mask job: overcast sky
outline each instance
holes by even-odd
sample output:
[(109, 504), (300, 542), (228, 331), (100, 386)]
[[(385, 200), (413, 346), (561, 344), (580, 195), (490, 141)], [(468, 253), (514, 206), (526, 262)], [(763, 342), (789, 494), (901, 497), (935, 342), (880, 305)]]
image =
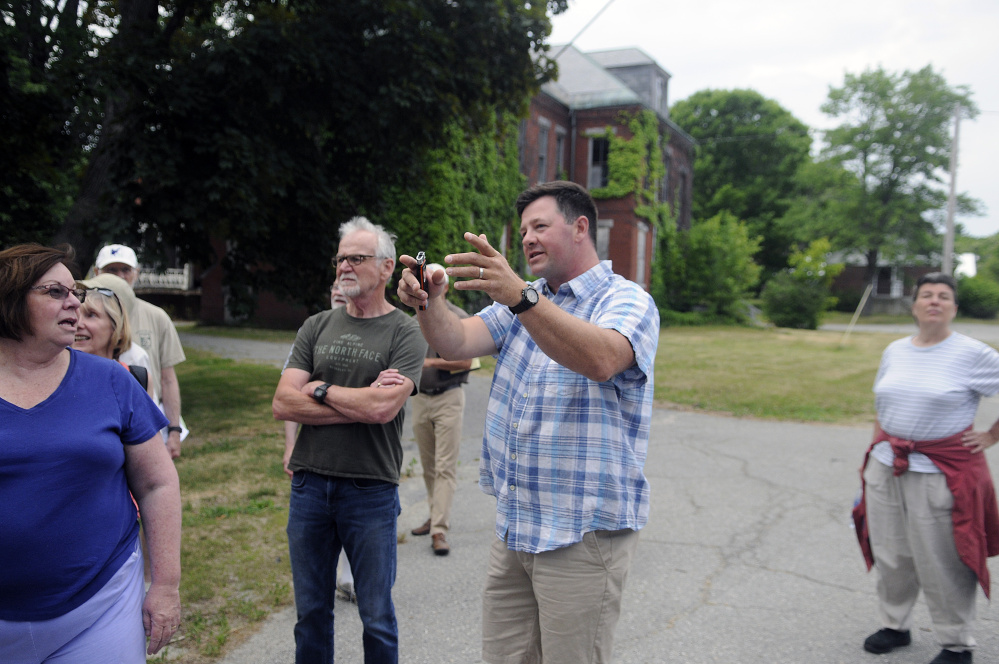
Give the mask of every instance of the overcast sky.
[[(981, 113), (974, 121), (964, 119), (960, 127), (958, 189), (982, 201), (987, 209), (984, 216), (957, 218), (971, 236), (987, 236), (999, 231), (999, 0), (844, 0), (834, 3), (805, 0), (708, 0), (680, 3), (663, 0), (615, 0), (573, 43), (583, 51), (636, 47), (651, 55), (671, 76), (669, 98), (670, 105), (703, 89), (752, 89), (774, 100), (814, 130), (832, 127), (834, 121), (819, 110), (831, 87), (843, 86), (845, 72), (857, 74), (880, 65), (890, 72), (915, 71), (929, 64), (953, 86), (968, 85)], [(569, 11), (553, 19), (552, 44), (566, 44), (607, 4), (607, 0), (570, 0)]]

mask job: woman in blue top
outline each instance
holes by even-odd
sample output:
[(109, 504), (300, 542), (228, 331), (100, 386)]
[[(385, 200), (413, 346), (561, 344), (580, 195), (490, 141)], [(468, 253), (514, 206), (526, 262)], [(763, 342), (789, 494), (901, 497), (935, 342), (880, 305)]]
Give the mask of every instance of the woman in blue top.
[[(139, 664), (166, 644), (180, 623), (180, 501), (178, 476), (158, 433), (166, 420), (132, 376), (119, 363), (67, 348), (73, 343), (85, 290), (77, 290), (71, 271), (72, 250), (23, 244), (0, 252), (0, 661), (9, 664), (52, 662)], [(148, 538), (152, 584), (144, 594), (136, 512), (128, 490), (139, 504)]]

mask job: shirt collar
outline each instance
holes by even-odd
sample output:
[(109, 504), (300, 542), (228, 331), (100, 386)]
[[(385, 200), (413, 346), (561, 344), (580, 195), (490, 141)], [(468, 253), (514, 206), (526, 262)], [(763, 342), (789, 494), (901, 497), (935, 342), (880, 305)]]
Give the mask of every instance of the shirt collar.
[[(562, 284), (558, 292), (567, 294), (571, 292), (577, 300), (584, 299), (591, 294), (609, 278), (613, 275), (612, 264), (611, 260), (604, 260), (580, 275)], [(535, 287), (548, 296), (552, 295), (546, 279), (542, 278), (537, 281)]]

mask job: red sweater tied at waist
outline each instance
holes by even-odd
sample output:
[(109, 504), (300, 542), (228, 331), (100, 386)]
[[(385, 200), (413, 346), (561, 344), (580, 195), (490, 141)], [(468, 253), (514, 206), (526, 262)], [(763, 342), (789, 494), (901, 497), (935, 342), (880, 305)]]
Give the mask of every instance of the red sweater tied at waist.
[(927, 456), (943, 473), (953, 498), (952, 519), (955, 544), (960, 558), (975, 574), (986, 596), (990, 596), (990, 579), (987, 564), (987, 557), (999, 555), (999, 513), (992, 479), (984, 453), (973, 453), (961, 443), (962, 436), (970, 427), (947, 438), (922, 441), (912, 441), (891, 436), (878, 428), (860, 469), (862, 492), (861, 499), (852, 511), (861, 550), (869, 570), (874, 562), (866, 519), (866, 490), (863, 477), (873, 446), (882, 441), (889, 442), (895, 455), (893, 474), (898, 477), (908, 470), (910, 452), (918, 452)]

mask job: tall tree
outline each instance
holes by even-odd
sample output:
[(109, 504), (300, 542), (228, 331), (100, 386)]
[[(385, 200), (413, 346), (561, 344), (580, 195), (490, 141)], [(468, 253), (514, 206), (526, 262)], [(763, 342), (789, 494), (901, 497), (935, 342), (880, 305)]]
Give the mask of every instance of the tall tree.
[(750, 235), (763, 238), (755, 258), (767, 275), (784, 268), (791, 250), (791, 241), (785, 229), (775, 223), (783, 216), (794, 187), (794, 176), (800, 165), (808, 160), (811, 143), (807, 127), (779, 104), (751, 90), (703, 90), (673, 105), (671, 119), (698, 141), (694, 180), (693, 218), (695, 224), (726, 212), (746, 222)]
[[(52, 5), (60, 23), (74, 23), (84, 34), (106, 34), (100, 43), (86, 45), (95, 56), (87, 75), (99, 104), (90, 128), (77, 137), (82, 176), (60, 234), (89, 259), (100, 240), (113, 239), (137, 244), (147, 258), (163, 259), (173, 250), (206, 266), (221, 260), (237, 295), (267, 287), (299, 299), (303, 280), (326, 269), (339, 222), (361, 210), (378, 210), (385, 191), (411, 181), (423, 166), (427, 151), (446, 142), (446, 128), (454, 123), (470, 135), (495, 130), (496, 112), (522, 112), (531, 93), (554, 73), (554, 63), (545, 57), (550, 23), (547, 13), (565, 10), (566, 0), (532, 3), (509, 0), (356, 0), (350, 3), (309, 0), (244, 0), (238, 3), (193, 0), (96, 3), (93, 10), (43, 1), (24, 5)], [(37, 29), (32, 17), (18, 15), (7, 23), (19, 34)], [(212, 253), (210, 238), (226, 240), (225, 258)]]
[(61, 20), (64, 13), (75, 16), (79, 13), (79, 2), (66, 2), (62, 7), (46, 2), (7, 2), (0, 10), (0, 117), (3, 125), (0, 140), (0, 245), (47, 239), (53, 236), (70, 206), (77, 170), (83, 163), (80, 138), (92, 132), (87, 125), (95, 109), (94, 102), (93, 51), (103, 42), (98, 33), (88, 31), (81, 21)]
[[(939, 186), (950, 155), (950, 122), (958, 105), (966, 117), (975, 117), (978, 112), (967, 86), (950, 87), (943, 76), (928, 66), (916, 72), (890, 73), (879, 67), (859, 75), (847, 74), (842, 87), (832, 89), (821, 111), (840, 120), (841, 124), (825, 133), (824, 157), (852, 173), (859, 186), (851, 196), (852, 214), (843, 216), (840, 231), (829, 236), (836, 247), (862, 252), (866, 256), (868, 279), (872, 278), (880, 257), (896, 258), (931, 251), (935, 241), (934, 212), (942, 209), (947, 197)], [(964, 196), (963, 207), (967, 212), (975, 207), (975, 202)]]

